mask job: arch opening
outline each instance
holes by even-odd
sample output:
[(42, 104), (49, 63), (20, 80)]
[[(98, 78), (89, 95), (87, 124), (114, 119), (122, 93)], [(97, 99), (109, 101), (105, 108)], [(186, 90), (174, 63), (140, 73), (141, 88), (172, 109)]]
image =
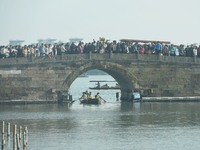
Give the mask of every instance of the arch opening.
[(120, 88), (115, 88), (117, 83), (114, 78), (105, 72), (100, 70), (96, 70), (96, 69), (94, 70), (90, 70), (84, 73), (84, 75), (81, 75), (77, 78), (74, 81), (70, 86), (69, 91), (69, 93), (73, 95), (74, 99), (77, 99), (81, 97), (83, 92), (89, 91), (87, 92), (89, 93), (90, 91), (93, 98), (94, 98), (97, 93), (100, 93), (101, 97), (107, 101), (115, 101), (120, 99), (118, 98), (117, 100), (116, 95), (116, 93), (120, 93)]
[[(110, 76), (119, 84), (120, 88), (120, 99), (124, 101), (133, 99), (132, 98), (132, 94), (133, 90), (137, 88), (137, 80), (135, 76), (131, 73), (126, 70), (127, 69), (117, 64), (110, 64), (112, 63), (107, 64), (103, 64), (103, 66), (101, 63), (97, 65), (93, 64), (91, 64), (80, 67), (70, 74), (66, 79), (64, 83), (65, 86), (62, 86), (67, 90), (69, 90), (70, 87), (75, 80), (76, 79), (80, 76), (81, 76), (87, 73), (88, 71), (97, 69), (98, 70), (105, 72), (106, 74)], [(81, 95), (81, 91), (79, 91), (80, 93)], [(86, 88), (85, 90), (87, 90)]]

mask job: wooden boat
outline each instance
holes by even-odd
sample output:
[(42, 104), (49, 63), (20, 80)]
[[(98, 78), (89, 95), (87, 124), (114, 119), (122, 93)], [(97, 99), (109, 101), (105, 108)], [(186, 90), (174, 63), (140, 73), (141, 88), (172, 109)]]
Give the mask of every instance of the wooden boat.
[(108, 86), (108, 84), (106, 84), (102, 86), (100, 86), (100, 82), (115, 82), (117, 81), (108, 81), (102, 80), (104, 81), (89, 81), (92, 82), (97, 82), (96, 86), (97, 85), (98, 86), (93, 87), (89, 87), (90, 89), (95, 90), (109, 90), (109, 89), (113, 90), (120, 89), (120, 87), (118, 83), (115, 84), (117, 85), (113, 86)]
[(90, 87), (90, 89), (95, 90), (113, 90), (120, 89), (120, 87)]
[(101, 104), (101, 99), (95, 98), (89, 98), (87, 99), (80, 99), (80, 103), (83, 104)]

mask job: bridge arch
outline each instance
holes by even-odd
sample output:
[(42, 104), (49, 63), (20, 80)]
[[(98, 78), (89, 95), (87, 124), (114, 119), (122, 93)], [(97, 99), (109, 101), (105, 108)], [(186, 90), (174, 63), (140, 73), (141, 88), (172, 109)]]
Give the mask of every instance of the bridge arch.
[(133, 72), (128, 71), (125, 67), (117, 63), (101, 61), (93, 61), (88, 63), (83, 64), (79, 67), (78, 68), (74, 68), (72, 72), (66, 78), (63, 84), (63, 90), (67, 90), (67, 92), (69, 88), (76, 78), (80, 76), (82, 74), (90, 70), (96, 69), (101, 70), (107, 73), (111, 76), (117, 81), (120, 86), (121, 94), (121, 100), (130, 100), (132, 96), (132, 90), (136, 88), (137, 88), (137, 79), (133, 73)]

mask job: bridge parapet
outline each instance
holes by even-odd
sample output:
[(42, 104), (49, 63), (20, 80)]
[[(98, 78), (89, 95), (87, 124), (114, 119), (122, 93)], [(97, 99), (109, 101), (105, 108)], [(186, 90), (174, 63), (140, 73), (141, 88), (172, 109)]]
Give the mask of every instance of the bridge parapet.
[(56, 56), (52, 58), (45, 57), (43, 56), (26, 58), (22, 57), (23, 58), (12, 58), (0, 59), (0, 66), (8, 65), (27, 64), (43, 63), (52, 62), (75, 62), (95, 60), (121, 61), (127, 62), (125, 61), (138, 62), (154, 62), (173, 63), (180, 63), (184, 64), (185, 63), (196, 64), (200, 64), (200, 58), (198, 57), (188, 57), (168, 56), (153, 55), (139, 54), (128, 54), (112, 53), (108, 54), (108, 53), (103, 54), (91, 53), (89, 54), (67, 54), (60, 56)]

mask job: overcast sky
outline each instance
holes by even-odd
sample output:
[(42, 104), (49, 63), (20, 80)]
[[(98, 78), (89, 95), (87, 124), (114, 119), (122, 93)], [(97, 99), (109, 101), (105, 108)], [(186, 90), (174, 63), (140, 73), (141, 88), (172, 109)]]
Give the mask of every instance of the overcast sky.
[(99, 37), (105, 37), (106, 39), (117, 40), (127, 38), (134, 39), (157, 40), (165, 40), (170, 41), (173, 43), (181, 43), (185, 44), (200, 43), (200, 0), (0, 0), (0, 44), (5, 45), (9, 43), (9, 40), (17, 40), (15, 39), (25, 40), (27, 44), (36, 43), (38, 39), (54, 38), (65, 42), (69, 40), (69, 38), (83, 38), (85, 42), (93, 41), (93, 39), (98, 40)]

